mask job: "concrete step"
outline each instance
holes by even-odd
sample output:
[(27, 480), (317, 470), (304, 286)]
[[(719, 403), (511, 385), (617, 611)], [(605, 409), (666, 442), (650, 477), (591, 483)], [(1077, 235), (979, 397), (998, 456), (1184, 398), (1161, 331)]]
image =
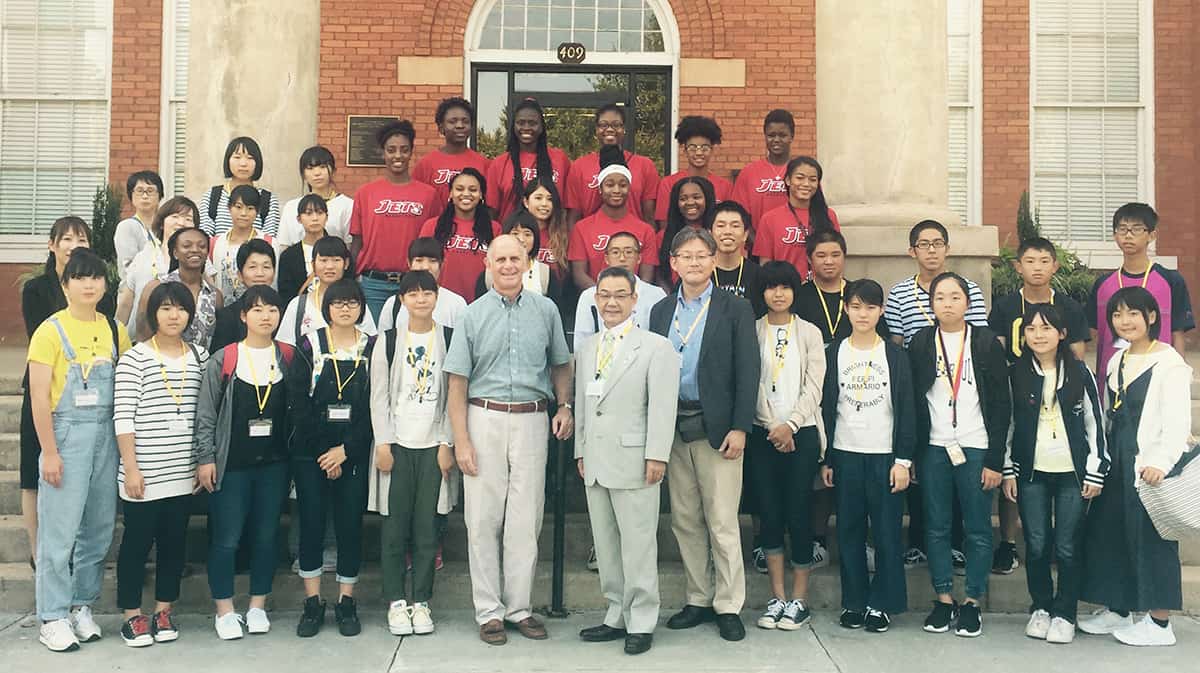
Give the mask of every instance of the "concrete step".
[[(13, 612), (34, 610), (35, 598), (33, 573), (26, 563), (0, 564), (0, 605)], [(435, 578), (434, 603), (438, 609), (468, 609), (472, 607), (470, 578), (466, 562), (448, 562)], [(1029, 600), (1024, 573), (1019, 571), (1007, 576), (991, 575), (984, 609), (990, 612), (1022, 613), (1028, 610)], [(564, 574), (564, 596), (567, 607), (574, 610), (603, 609), (606, 604), (599, 590), (598, 575), (575, 564), (566, 566)], [(814, 610), (840, 610), (840, 579), (836, 564), (813, 571), (809, 584), (809, 604)], [(204, 567), (196, 566), (189, 577), (184, 578), (176, 610), (187, 613), (211, 614), (212, 606)], [(294, 610), (301, 605), (305, 596), (301, 579), (281, 566), (276, 573), (267, 609)], [(663, 562), (658, 565), (663, 613), (676, 610), (684, 604), (685, 579), (681, 562)], [(361, 606), (373, 608), (384, 605), (382, 574), (378, 564), (368, 563), (361, 572), (355, 594)], [(910, 611), (923, 615), (934, 596), (926, 568), (916, 568), (906, 573)], [(747, 609), (761, 609), (770, 597), (769, 581), (747, 567)], [(533, 591), (533, 604), (540, 607), (551, 604), (551, 563), (539, 563)], [(115, 571), (111, 563), (106, 571), (101, 598), (94, 610), (103, 613), (117, 612)], [(1200, 567), (1183, 568), (1183, 601), (1185, 606), (1200, 605)], [(153, 569), (149, 567), (143, 593), (144, 609), (153, 608)], [(248, 576), (236, 577), (236, 602), (243, 607), (248, 590)], [(326, 574), (322, 589), (327, 600), (335, 601), (337, 589), (331, 574)], [(963, 595), (963, 577), (955, 577), (955, 595)]]
[(19, 391), (15, 394), (0, 394), (0, 432), (9, 433), (15, 433), (20, 431), (20, 416), (22, 401), (22, 397)]

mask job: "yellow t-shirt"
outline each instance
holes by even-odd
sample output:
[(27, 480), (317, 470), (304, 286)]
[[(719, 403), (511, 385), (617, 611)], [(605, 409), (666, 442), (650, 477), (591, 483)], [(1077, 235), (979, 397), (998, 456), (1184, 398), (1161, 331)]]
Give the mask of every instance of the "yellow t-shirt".
[[(112, 333), (106, 318), (98, 313), (94, 321), (81, 321), (71, 316), (68, 309), (63, 309), (42, 323), (35, 331), (30, 340), (27, 361), (47, 365), (52, 368), (51, 385), (51, 410), (56, 409), (65, 387), (70, 362), (66, 357), (63, 341), (51, 319), (57, 319), (75, 351), (79, 362), (112, 362)], [(119, 340), (118, 355), (132, 347), (125, 327), (118, 322), (117, 330)]]

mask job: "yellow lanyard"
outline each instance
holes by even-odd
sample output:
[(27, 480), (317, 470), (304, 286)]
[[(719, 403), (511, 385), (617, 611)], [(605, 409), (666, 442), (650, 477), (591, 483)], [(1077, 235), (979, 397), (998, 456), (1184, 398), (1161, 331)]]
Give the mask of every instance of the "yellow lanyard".
[(337, 358), (334, 352), (336, 349), (333, 343), (332, 336), (327, 326), (326, 328), (326, 340), (330, 348), (330, 358), (332, 359), (336, 382), (338, 401), (342, 401), (344, 389), (354, 377), (358, 371), (361, 358), (358, 353), (357, 337), (354, 347), (354, 368), (349, 376), (343, 381), (341, 377)]
[[(738, 293), (738, 289), (741, 288), (741, 283), (743, 275), (745, 260), (744, 256), (739, 263), (738, 275), (734, 287), (735, 293)], [(717, 269), (714, 267), (713, 273), (714, 285), (720, 285), (717, 273)]]
[(873, 379), (873, 354), (880, 344), (882, 340), (876, 332), (874, 343), (868, 351), (868, 359), (865, 371), (862, 378), (861, 386), (856, 392), (855, 399), (856, 407), (856, 411), (861, 411), (862, 407), (862, 396), (865, 390)]
[(919, 273), (918, 275), (914, 275), (914, 302), (931, 327), (936, 323), (926, 310), (924, 305), (918, 300), (918, 294), (921, 290), (918, 280)]
[(154, 336), (150, 339), (160, 366), (160, 372), (165, 386), (169, 395), (176, 403), (178, 412), (182, 404), (182, 392), (186, 385), (186, 375), (187, 371), (186, 354), (186, 349), (184, 355), (184, 365), (180, 373), (180, 389), (178, 394), (170, 382), (165, 362)]
[[(1123, 351), (1120, 359), (1118, 371), (1118, 384), (1112, 410), (1115, 411), (1121, 407), (1123, 403), (1125, 394), (1128, 387), (1126, 383), (1125, 371), (1126, 359), (1132, 349), (1132, 345)], [(1157, 340), (1151, 340), (1148, 350), (1142, 355), (1146, 355), (1152, 352)]]
[(408, 354), (407, 358), (415, 370), (417, 401), (422, 401), (424, 396), (429, 390), (431, 384), (430, 377), (432, 373), (432, 364), (434, 340), (438, 324), (434, 323), (429, 334), (429, 338), (425, 353), (427, 367), (421, 367), (409, 343), (412, 332), (406, 330), (405, 348)]
[(772, 374), (771, 387), (772, 392), (776, 392), (777, 388), (777, 383), (781, 375), (786, 363), (786, 351), (789, 344), (792, 331), (792, 326), (795, 320), (795, 315), (790, 315), (788, 324), (784, 328), (774, 327), (778, 336), (778, 330), (783, 329), (787, 336), (781, 341), (776, 335), (776, 342), (773, 352), (773, 357), (774, 365)]
[(90, 351), (91, 356), (86, 363), (81, 360), (76, 360), (80, 367), (80, 372), (84, 388), (86, 389), (89, 376), (95, 365), (99, 350), (99, 337), (93, 336), (93, 342)]
[[(273, 358), (272, 363), (269, 369), (269, 379), (266, 388), (265, 394), (260, 394), (257, 376), (254, 366), (253, 360), (250, 356), (248, 347), (246, 347), (245, 357), (251, 376), (255, 391), (260, 417), (262, 416), (271, 394), (273, 386), (272, 375), (274, 371), (274, 349), (272, 346), (272, 354)], [(244, 341), (239, 344), (239, 349), (244, 348)]]
[(625, 329), (610, 342), (611, 348), (606, 354), (601, 350), (607, 340), (604, 335), (598, 340), (597, 349), (597, 362), (595, 374), (595, 379), (600, 380), (606, 371), (615, 356), (617, 346), (631, 330), (633, 326), (631, 319)]
[[(1040, 412), (1040, 418), (1050, 426), (1053, 440), (1057, 438), (1057, 430), (1059, 426), (1061, 417), (1061, 413), (1056, 413), (1056, 408), (1058, 405), (1056, 396), (1058, 376), (1058, 371), (1056, 368), (1055, 373), (1055, 393), (1050, 396), (1048, 401), (1043, 398)], [(1043, 397), (1045, 396), (1044, 385), (1043, 387)], [(1044, 371), (1042, 376), (1045, 377)]]
[(679, 310), (677, 309), (673, 320), (675, 332), (680, 338), (679, 352), (683, 352), (695, 330), (705, 315), (711, 302), (711, 294), (703, 305), (699, 313), (692, 323), (686, 335), (682, 334), (679, 318)]
[[(1141, 286), (1142, 288), (1146, 288), (1149, 274), (1153, 266), (1152, 262), (1147, 268), (1143, 275)], [(1119, 288), (1124, 288), (1123, 280), (1124, 270), (1123, 268), (1118, 270), (1118, 282)]]
[(840, 320), (842, 316), (844, 307), (844, 291), (846, 283), (843, 278), (839, 292), (839, 297), (836, 321), (832, 319), (822, 290), (814, 281), (814, 287), (817, 291), (819, 302), (824, 312), (829, 330), (830, 338), (835, 338), (837, 329), (840, 325)]

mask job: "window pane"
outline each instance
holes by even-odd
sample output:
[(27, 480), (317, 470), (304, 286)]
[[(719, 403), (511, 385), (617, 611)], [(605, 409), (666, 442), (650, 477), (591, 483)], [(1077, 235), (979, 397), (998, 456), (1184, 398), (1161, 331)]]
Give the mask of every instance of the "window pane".
[[(486, 17), (477, 48), (484, 49), (498, 48), (540, 50), (568, 41), (580, 42), (590, 50), (611, 52), (618, 51), (638, 52), (647, 51), (661, 52), (665, 50), (659, 20), (645, 0), (503, 0), (494, 6)], [(550, 28), (548, 33), (528, 34)], [(644, 33), (656, 33), (654, 37), (648, 39)], [(498, 38), (495, 30), (502, 30)]]
[(477, 112), (476, 150), (488, 157), (492, 158), (503, 152), (507, 142), (506, 126), (507, 122), (508, 74), (504, 72), (478, 72), (477, 77), (477, 89), (475, 93), (475, 101)]

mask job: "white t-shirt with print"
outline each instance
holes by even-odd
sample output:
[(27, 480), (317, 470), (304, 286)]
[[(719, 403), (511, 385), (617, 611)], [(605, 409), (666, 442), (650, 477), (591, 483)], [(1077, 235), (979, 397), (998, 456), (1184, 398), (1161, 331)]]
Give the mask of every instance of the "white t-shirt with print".
[(856, 349), (847, 338), (840, 345), (837, 357), (839, 387), (837, 405), (837, 421), (833, 441), (833, 448), (849, 452), (873, 454), (888, 454), (892, 452), (894, 414), (891, 398), (890, 375), (884, 343), (880, 340), (869, 350)]

